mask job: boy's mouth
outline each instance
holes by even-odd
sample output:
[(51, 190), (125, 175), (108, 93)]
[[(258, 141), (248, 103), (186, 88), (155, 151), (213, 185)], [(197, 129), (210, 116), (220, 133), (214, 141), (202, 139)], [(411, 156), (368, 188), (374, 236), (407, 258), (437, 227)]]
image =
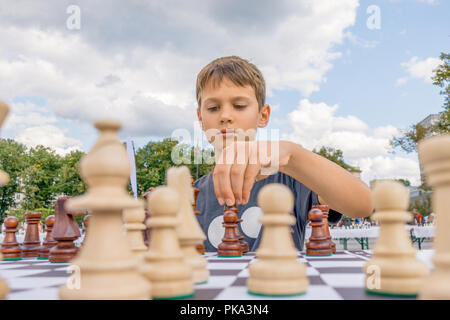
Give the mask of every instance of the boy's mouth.
[(235, 135), (235, 130), (233, 129), (222, 129), (221, 132), (222, 137), (230, 137)]

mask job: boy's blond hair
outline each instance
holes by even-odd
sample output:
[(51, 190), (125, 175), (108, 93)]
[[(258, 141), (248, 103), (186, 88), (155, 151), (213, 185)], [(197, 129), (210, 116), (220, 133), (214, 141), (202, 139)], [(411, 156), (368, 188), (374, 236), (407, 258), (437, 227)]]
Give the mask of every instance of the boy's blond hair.
[(196, 95), (199, 109), (201, 105), (201, 97), (202, 91), (211, 80), (214, 87), (221, 83), (223, 77), (226, 77), (235, 84), (239, 86), (251, 85), (254, 89), (259, 108), (260, 110), (265, 103), (265, 81), (261, 72), (255, 65), (237, 56), (230, 56), (226, 57), (223, 57), (216, 59), (211, 62), (201, 70), (197, 77), (196, 90)]

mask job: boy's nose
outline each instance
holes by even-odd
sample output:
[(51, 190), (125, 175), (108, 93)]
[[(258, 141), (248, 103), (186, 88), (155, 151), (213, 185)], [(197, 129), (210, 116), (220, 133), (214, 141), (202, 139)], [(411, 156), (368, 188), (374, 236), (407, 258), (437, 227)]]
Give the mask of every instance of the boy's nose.
[(220, 119), (221, 123), (221, 124), (228, 123), (232, 123), (233, 121), (233, 119), (230, 113), (228, 112), (222, 112), (221, 115)]

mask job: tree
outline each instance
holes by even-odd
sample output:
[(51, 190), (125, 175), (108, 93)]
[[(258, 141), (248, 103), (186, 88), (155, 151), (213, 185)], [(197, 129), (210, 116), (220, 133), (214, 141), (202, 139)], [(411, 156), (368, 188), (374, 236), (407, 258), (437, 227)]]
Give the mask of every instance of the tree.
[(25, 210), (29, 210), (42, 207), (49, 207), (57, 194), (58, 188), (56, 185), (57, 177), (62, 164), (62, 158), (51, 149), (40, 145), (30, 149), (26, 158), (28, 163), (27, 168), (22, 172), (21, 176), (25, 197), (22, 205)]
[(418, 142), (428, 136), (436, 134), (444, 134), (450, 132), (450, 54), (441, 53), (440, 58), (443, 62), (433, 71), (434, 75), (432, 76), (433, 84), (443, 88), (440, 92), (440, 94), (445, 96), (444, 109), (440, 114), (438, 122), (426, 128), (419, 124), (411, 125), (408, 130), (404, 130), (400, 136), (393, 138), (390, 142), (391, 146), (395, 148), (398, 147), (409, 153), (416, 150)]
[(411, 183), (409, 180), (405, 179), (397, 179), (397, 181), (401, 182), (404, 186), (408, 187), (412, 184)]
[(78, 150), (71, 152), (64, 157), (61, 162), (62, 163), (61, 167), (58, 171), (55, 182), (55, 192), (58, 194), (62, 194), (72, 196), (76, 196), (84, 193), (87, 188), (85, 182), (81, 178), (79, 168), (80, 160), (86, 154), (83, 152)]
[(343, 152), (342, 150), (329, 147), (326, 147), (322, 146), (318, 152), (315, 148), (311, 151), (313, 152), (320, 155), (337, 164), (345, 169), (349, 171), (354, 171), (358, 170), (357, 168), (350, 165), (344, 162), (343, 156)]
[(7, 210), (14, 205), (15, 200), (14, 198), (15, 194), (21, 192), (20, 186), (21, 184), (20, 177), (21, 173), (25, 168), (27, 164), (26, 159), (26, 146), (11, 139), (0, 139), (0, 169), (8, 173), (10, 178), (7, 185), (0, 187), (0, 224), (3, 223)]

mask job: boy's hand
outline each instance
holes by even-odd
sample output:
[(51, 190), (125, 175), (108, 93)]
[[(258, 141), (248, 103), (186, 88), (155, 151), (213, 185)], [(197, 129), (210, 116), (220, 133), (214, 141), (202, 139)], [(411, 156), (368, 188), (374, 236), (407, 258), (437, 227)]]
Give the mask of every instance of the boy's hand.
[(249, 200), (251, 190), (255, 181), (261, 180), (287, 166), (291, 153), (291, 142), (285, 141), (235, 141), (222, 148), (216, 148), (215, 155), (216, 165), (213, 172), (213, 180), (215, 193), (220, 205), (247, 204)]

